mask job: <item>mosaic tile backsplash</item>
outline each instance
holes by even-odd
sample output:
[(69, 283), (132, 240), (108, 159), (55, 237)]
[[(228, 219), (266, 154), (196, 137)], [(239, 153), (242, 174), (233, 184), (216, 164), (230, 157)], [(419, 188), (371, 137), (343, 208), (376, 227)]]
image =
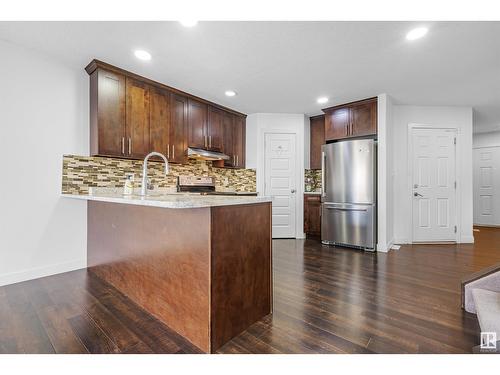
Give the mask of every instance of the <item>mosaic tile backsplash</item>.
[[(305, 182), (305, 191), (319, 191), (322, 188), (321, 183), (321, 170), (319, 170), (305, 169), (304, 180), (305, 178), (304, 184)], [(308, 184), (311, 187), (310, 190), (307, 189)]]
[[(88, 194), (90, 187), (122, 188), (124, 184), (127, 174), (134, 174), (136, 187), (141, 183), (143, 161), (100, 157), (92, 157), (69, 155), (63, 155), (63, 164), (62, 193), (83, 195)], [(148, 161), (148, 177), (155, 188), (164, 188), (176, 186), (178, 175), (198, 176), (215, 176), (216, 191), (241, 191), (252, 192), (256, 191), (256, 171), (252, 169), (233, 169), (213, 167), (211, 162), (201, 161), (191, 161), (187, 164), (169, 164), (170, 172), (168, 176), (164, 176), (164, 164), (156, 161)]]

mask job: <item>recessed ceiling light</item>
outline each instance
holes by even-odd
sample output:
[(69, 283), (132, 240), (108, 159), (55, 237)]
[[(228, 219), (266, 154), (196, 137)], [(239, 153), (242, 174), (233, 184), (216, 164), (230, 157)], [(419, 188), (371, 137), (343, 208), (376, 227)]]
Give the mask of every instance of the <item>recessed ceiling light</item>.
[(186, 20), (181, 20), (178, 22), (182, 25), (186, 27), (192, 27), (196, 26), (198, 22), (197, 20), (189, 19), (184, 19)]
[(136, 50), (135, 52), (134, 50), (134, 55), (139, 59), (144, 60), (146, 61), (151, 60), (151, 55), (149, 52), (142, 50)]
[(225, 90), (225, 95), (229, 97), (233, 97), (237, 95), (237, 93), (235, 91), (231, 90), (227, 90), (226, 92)]
[(317, 103), (322, 104), (326, 103), (326, 101), (327, 103), (329, 99), (326, 97), (321, 97), (317, 99)]
[(412, 41), (421, 38), (427, 34), (428, 30), (428, 28), (426, 27), (418, 27), (409, 31), (406, 36), (406, 39)]

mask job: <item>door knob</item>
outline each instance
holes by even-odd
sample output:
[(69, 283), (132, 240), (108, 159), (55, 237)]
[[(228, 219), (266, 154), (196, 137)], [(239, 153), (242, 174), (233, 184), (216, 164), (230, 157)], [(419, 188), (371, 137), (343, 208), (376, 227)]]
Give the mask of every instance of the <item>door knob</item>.
[(415, 192), (414, 191), (414, 196), (417, 197), (423, 197), (423, 195), (419, 194), (421, 193)]

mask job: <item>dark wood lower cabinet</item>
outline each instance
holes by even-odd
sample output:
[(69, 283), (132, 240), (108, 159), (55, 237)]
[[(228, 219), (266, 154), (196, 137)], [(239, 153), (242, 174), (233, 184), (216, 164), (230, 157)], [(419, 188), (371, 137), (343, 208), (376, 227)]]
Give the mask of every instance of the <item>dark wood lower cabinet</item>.
[(319, 194), (318, 195), (304, 194), (304, 231), (307, 236), (317, 237), (321, 237), (321, 198)]

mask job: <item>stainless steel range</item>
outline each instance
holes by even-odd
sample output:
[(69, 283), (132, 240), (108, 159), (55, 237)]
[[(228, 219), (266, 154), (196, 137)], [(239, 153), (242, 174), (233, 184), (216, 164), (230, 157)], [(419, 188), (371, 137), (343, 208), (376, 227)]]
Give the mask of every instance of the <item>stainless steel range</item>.
[(322, 243), (327, 244), (353, 247), (367, 250), (375, 251), (376, 241), (376, 141), (372, 139), (364, 139), (360, 140), (344, 141), (322, 145), (322, 212), (321, 237)]
[(206, 176), (196, 177), (198, 176), (178, 176), (177, 187), (177, 192), (196, 193), (206, 195), (217, 195), (240, 196), (256, 196), (258, 192), (247, 192), (225, 191), (216, 191), (215, 185), (215, 181), (214, 177)]

